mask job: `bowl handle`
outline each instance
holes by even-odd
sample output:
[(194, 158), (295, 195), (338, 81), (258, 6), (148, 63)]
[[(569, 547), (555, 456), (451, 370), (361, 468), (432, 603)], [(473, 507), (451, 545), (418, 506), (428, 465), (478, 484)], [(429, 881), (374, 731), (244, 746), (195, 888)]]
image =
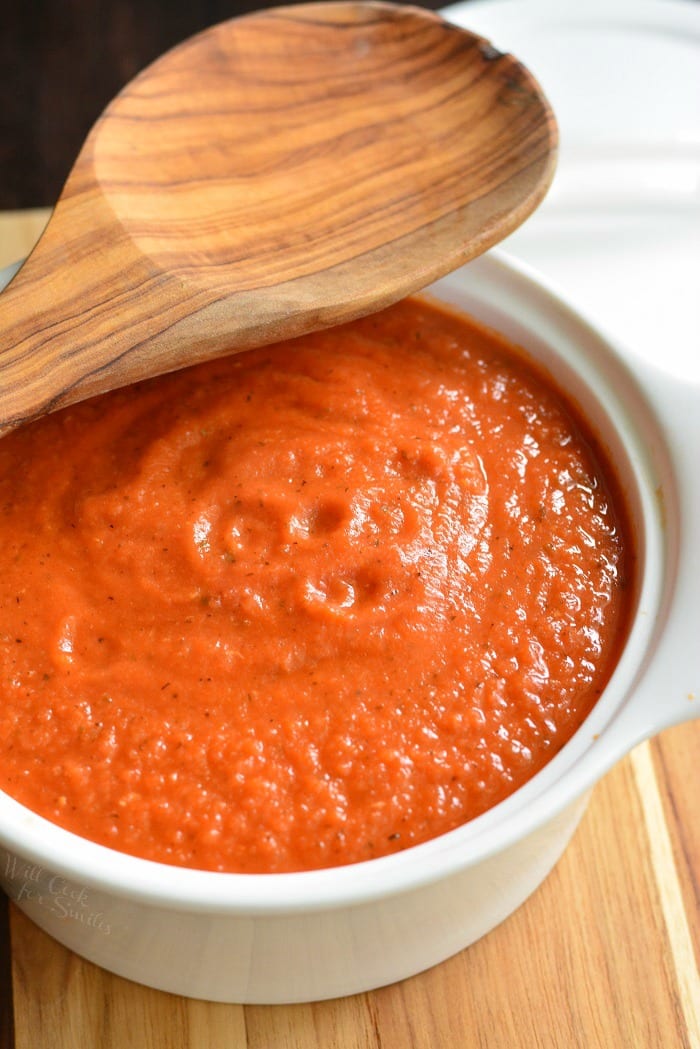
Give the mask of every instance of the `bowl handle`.
[(647, 363), (636, 360), (634, 367), (658, 423), (652, 454), (657, 461), (661, 483), (657, 491), (665, 536), (665, 587), (646, 662), (640, 675), (638, 684), (610, 727), (622, 753), (665, 728), (700, 717), (700, 384), (676, 378)]

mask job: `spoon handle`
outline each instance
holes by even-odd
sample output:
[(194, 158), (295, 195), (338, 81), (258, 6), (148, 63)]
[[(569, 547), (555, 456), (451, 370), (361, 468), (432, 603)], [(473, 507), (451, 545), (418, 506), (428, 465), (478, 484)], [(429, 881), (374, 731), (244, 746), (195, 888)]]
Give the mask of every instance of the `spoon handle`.
[[(168, 328), (167, 306), (176, 299), (176, 288), (160, 288), (157, 313), (153, 311), (153, 298), (149, 293), (155, 283), (168, 285), (168, 279), (158, 273), (113, 222), (95, 223), (95, 199), (88, 206), (79, 198), (62, 200), (38, 246), (0, 298), (0, 435), (42, 414), (130, 381), (141, 374), (136, 364), (140, 346)], [(90, 214), (89, 223), (81, 223), (81, 213)]]
[(118, 221), (112, 218), (97, 186), (87, 194), (64, 195), (36, 249), (0, 297), (0, 436), (35, 418), (97, 394), (182, 367), (184, 358), (190, 365), (236, 349), (246, 349), (245, 326), (232, 347), (231, 310), (222, 311), (221, 300), (175, 274), (165, 272), (139, 250)]

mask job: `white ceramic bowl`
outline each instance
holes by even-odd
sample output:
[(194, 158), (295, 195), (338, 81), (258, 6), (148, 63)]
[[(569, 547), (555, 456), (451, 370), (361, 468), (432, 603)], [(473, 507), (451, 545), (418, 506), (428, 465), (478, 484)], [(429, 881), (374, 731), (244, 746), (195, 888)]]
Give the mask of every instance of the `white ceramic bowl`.
[(582, 727), (550, 764), (507, 800), (459, 829), (401, 853), (344, 868), (280, 875), (217, 874), (170, 867), (124, 855), (73, 836), (0, 793), (0, 878), (6, 891), (37, 924), (77, 953), (127, 978), (176, 993), (219, 1001), (270, 1003), (321, 999), (372, 989), (432, 966), (476, 940), (508, 916), (539, 885), (563, 851), (583, 811), (588, 790), (632, 745), (672, 724), (700, 715), (700, 603), (695, 596), (700, 575), (700, 388), (675, 380), (622, 353), (531, 273), (493, 252), (438, 283), (430, 292), (470, 312), (527, 349), (574, 398), (592, 424), (617, 466), (636, 528), (639, 548), (639, 595), (630, 637), (607, 689)]

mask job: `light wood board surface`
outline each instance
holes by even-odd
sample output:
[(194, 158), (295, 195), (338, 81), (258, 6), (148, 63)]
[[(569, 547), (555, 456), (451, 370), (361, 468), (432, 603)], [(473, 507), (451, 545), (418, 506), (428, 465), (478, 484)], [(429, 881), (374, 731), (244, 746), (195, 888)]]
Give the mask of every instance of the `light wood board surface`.
[[(14, 1005), (14, 1049), (299, 1049), (565, 1049), (700, 1049), (700, 815), (700, 721), (673, 729), (638, 747), (597, 786), (587, 813), (567, 853), (545, 883), (516, 914), (480, 942), (432, 970), (400, 984), (365, 995), (312, 1005), (265, 1007), (209, 1004), (148, 990), (104, 972), (53, 942), (10, 905), (12, 989), (0, 987), (0, 1010)], [(46, 211), (0, 214), (0, 267), (26, 253), (46, 222)], [(13, 1045), (3, 1035), (0, 1023), (0, 1049)]]
[(52, 211), (46, 208), (37, 208), (20, 211), (10, 211), (0, 212), (0, 269), (18, 261), (26, 256), (34, 246), (44, 229)]

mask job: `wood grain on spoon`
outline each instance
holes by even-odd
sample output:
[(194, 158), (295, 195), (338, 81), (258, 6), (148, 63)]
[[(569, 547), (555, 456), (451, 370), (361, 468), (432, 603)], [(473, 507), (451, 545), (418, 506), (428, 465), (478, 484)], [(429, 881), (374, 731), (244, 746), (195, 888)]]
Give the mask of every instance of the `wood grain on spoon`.
[(348, 320), (386, 306), (486, 250), (516, 228), (542, 199), (553, 174), (556, 133), (553, 117), (534, 80), (516, 60), (425, 10), (382, 3), (329, 2), (266, 10), (221, 24), (178, 46), (139, 75), (111, 104), (89, 134), (42, 239), (0, 300), (0, 433), (49, 411), (100, 392), (206, 359)]

